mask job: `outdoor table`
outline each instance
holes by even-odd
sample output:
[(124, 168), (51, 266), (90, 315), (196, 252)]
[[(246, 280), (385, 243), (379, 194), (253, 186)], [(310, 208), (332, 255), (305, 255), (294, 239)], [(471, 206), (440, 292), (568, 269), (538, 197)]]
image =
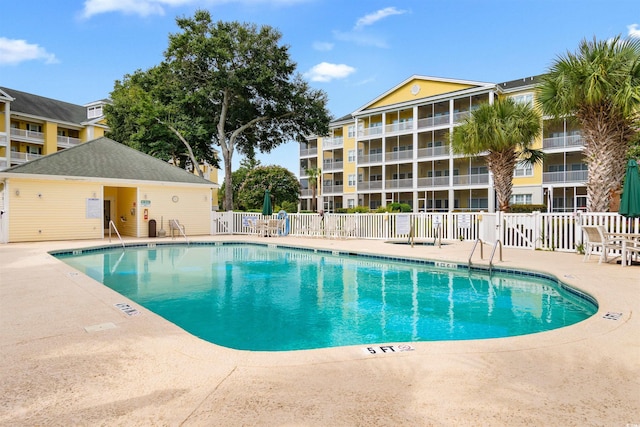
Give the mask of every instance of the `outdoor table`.
[[(633, 247), (640, 246), (640, 233), (606, 233), (606, 238), (620, 239), (622, 248), (621, 261), (622, 268), (627, 265), (627, 258), (629, 258), (627, 252), (627, 248), (630, 243)], [(629, 265), (632, 265), (632, 261), (633, 260), (629, 259)]]

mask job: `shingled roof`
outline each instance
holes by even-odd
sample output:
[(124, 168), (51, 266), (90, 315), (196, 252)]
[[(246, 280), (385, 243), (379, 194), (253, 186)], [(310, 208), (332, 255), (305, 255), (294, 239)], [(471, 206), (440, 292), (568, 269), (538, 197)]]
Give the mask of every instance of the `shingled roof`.
[(12, 101), (10, 106), (12, 113), (20, 113), (65, 122), (80, 124), (87, 121), (87, 111), (86, 107), (36, 95), (4, 87), (0, 87), (5, 93), (15, 99)]
[(217, 184), (202, 178), (185, 170), (143, 153), (106, 137), (102, 137), (13, 167), (0, 172), (0, 176), (7, 174), (27, 174), (92, 178), (102, 178), (141, 181), (153, 181), (177, 183), (199, 184), (217, 187)]

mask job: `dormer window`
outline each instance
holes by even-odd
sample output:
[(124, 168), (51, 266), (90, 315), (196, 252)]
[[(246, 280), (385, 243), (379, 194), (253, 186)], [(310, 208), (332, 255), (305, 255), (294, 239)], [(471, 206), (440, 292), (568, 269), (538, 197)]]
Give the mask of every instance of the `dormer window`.
[(91, 119), (101, 117), (103, 114), (103, 106), (101, 105), (98, 105), (94, 106), (89, 106), (87, 109), (87, 115), (88, 119)]

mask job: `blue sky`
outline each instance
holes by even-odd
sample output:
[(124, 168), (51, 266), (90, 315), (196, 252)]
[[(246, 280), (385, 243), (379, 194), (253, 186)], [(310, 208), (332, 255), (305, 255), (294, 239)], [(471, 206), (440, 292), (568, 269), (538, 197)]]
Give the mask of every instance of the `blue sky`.
[[(138, 69), (146, 69), (160, 63), (168, 43), (168, 34), (177, 32), (175, 17), (191, 16), (197, 8), (209, 9), (214, 20), (247, 22), (275, 27), (280, 30), (300, 73), (315, 87), (328, 93), (330, 111), (335, 118), (348, 114), (413, 75), (421, 75), (498, 83), (543, 73), (557, 56), (576, 49), (581, 39), (607, 39), (616, 35), (640, 37), (640, 2), (636, 0), (442, 0), (386, 1), (372, 0), (72, 0), (56, 1), (28, 0), (0, 0), (3, 19), (0, 28), (0, 85), (73, 103), (82, 104), (108, 97), (116, 80)], [(289, 143), (259, 158), (263, 164), (279, 164), (298, 174), (298, 145)], [(241, 158), (235, 154), (234, 170)]]

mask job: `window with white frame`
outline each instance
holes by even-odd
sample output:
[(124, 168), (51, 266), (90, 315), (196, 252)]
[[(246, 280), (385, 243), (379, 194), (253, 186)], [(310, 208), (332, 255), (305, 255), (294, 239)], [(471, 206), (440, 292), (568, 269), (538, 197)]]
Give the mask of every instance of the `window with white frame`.
[(355, 206), (355, 200), (353, 199), (347, 199), (347, 208), (354, 208)]
[(348, 150), (348, 162), (351, 163), (355, 163), (356, 159), (356, 150)]
[(514, 204), (518, 205), (523, 204), (532, 204), (532, 194), (512, 194), (510, 201), (510, 204)]
[(348, 186), (349, 186), (353, 187), (356, 186), (356, 174), (349, 174), (348, 177)]
[(350, 125), (349, 127), (348, 125), (348, 138), (355, 138), (355, 127), (354, 125)]
[(516, 167), (514, 170), (514, 177), (522, 177), (533, 176), (533, 165), (521, 162), (516, 165)]

